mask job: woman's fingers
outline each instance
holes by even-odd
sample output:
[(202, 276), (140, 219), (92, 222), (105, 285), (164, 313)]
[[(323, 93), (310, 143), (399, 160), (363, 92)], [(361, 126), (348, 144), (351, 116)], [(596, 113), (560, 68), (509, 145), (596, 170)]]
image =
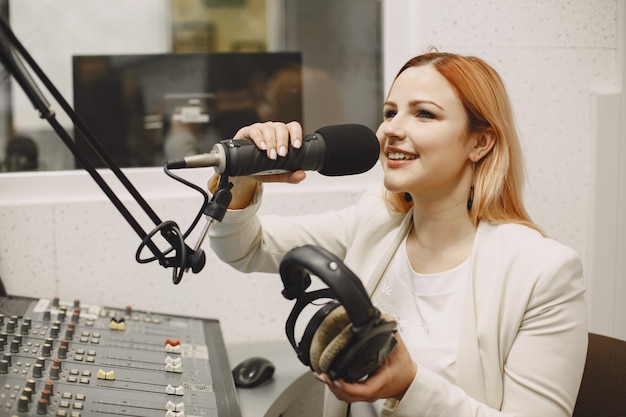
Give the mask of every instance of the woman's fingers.
[(279, 157), (284, 157), (287, 155), (290, 142), (294, 148), (299, 148), (302, 143), (302, 128), (300, 123), (294, 121), (287, 124), (280, 122), (274, 122), (256, 123), (245, 127), (239, 130), (234, 138), (248, 138), (252, 140), (259, 149), (266, 151), (268, 158), (275, 160)]

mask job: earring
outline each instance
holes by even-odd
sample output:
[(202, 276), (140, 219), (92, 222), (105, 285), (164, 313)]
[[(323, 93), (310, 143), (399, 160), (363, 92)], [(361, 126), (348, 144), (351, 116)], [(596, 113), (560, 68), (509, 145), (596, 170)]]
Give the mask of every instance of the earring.
[(409, 193), (405, 192), (404, 194), (404, 198), (405, 202), (410, 203), (412, 201), (412, 197)]
[(475, 189), (474, 182), (474, 176), (476, 164), (474, 161), (472, 168), (472, 183), (470, 188), (470, 192), (467, 204), (467, 210), (470, 211), (472, 207), (474, 198), (474, 187)]

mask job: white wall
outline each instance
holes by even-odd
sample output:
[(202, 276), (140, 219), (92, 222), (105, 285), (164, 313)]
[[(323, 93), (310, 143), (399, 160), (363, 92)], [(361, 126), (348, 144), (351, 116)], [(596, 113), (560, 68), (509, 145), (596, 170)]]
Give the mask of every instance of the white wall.
[[(618, 227), (625, 228), (617, 219), (624, 219), (624, 150), (611, 152), (613, 171), (603, 172), (604, 160), (596, 161), (600, 139), (615, 151), (624, 140), (623, 114), (623, 2), (616, 0), (565, 1), (455, 1), (383, 0), (384, 21), (385, 89), (401, 64), (412, 55), (425, 51), (429, 45), (448, 51), (478, 55), (488, 61), (501, 73), (510, 91), (522, 135), (528, 171), (527, 202), (532, 215), (548, 234), (571, 246), (583, 255), (590, 289), (592, 329), (626, 338), (624, 314), (618, 315), (620, 305), (626, 305), (625, 265), (618, 255), (624, 246)], [(140, 240), (84, 172), (60, 172), (52, 174), (0, 174), (0, 273), (9, 293), (42, 297), (58, 296), (115, 306), (131, 305), (140, 309), (220, 318), (226, 341), (259, 340), (283, 340), (284, 321), (291, 306), (281, 295), (278, 276), (242, 275), (231, 270), (209, 254), (209, 263), (199, 275), (186, 275), (177, 287), (171, 283), (170, 271), (155, 265), (137, 265), (133, 257)], [(347, 177), (331, 180), (317, 176), (305, 186), (272, 186), (263, 209), (268, 212), (306, 212), (349, 204), (379, 174), (378, 170), (363, 177)], [(197, 208), (198, 198), (157, 170), (128, 171), (133, 181), (163, 219), (175, 220), (184, 228)], [(622, 110), (599, 119), (595, 116), (606, 95), (612, 97)], [(599, 264), (593, 260), (612, 250), (602, 264), (611, 263), (604, 277), (593, 275)], [(601, 213), (610, 196), (617, 196), (609, 219)], [(199, 170), (190, 174), (201, 185), (211, 171)], [(145, 3), (144, 7), (165, 7), (162, 2)], [(598, 126), (612, 123), (613, 129), (598, 131)], [(610, 240), (597, 230), (611, 231)], [(81, 36), (91, 33), (88, 27)]]
[(595, 332), (626, 338), (626, 257), (626, 246), (626, 94), (624, 89), (626, 85), (626, 3), (618, 0), (617, 61), (622, 74), (618, 74), (618, 88), (606, 90), (599, 88), (592, 93), (592, 110), (591, 119), (593, 148), (591, 154), (591, 186), (590, 223), (588, 240), (589, 250), (588, 256), (591, 286), (590, 299), (592, 307), (592, 325)]
[(625, 253), (626, 184), (625, 129), (626, 112), (623, 91), (625, 2), (617, 0), (597, 0), (578, 2), (564, 0), (507, 2), (495, 0), (476, 0), (465, 2), (450, 0), (435, 1), (387, 0), (385, 4), (385, 82), (388, 87), (398, 67), (408, 58), (433, 46), (439, 50), (476, 55), (486, 60), (500, 72), (509, 90), (521, 133), (527, 168), (526, 198), (531, 215), (547, 234), (571, 246), (583, 255), (589, 293), (591, 330), (626, 338), (626, 266), (621, 254)]

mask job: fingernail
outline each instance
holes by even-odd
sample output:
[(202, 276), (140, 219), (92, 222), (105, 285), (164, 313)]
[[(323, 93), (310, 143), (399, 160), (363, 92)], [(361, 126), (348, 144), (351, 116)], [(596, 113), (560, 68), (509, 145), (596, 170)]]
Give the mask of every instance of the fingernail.
[(287, 148), (285, 146), (281, 146), (279, 149), (278, 154), (282, 157), (284, 157), (287, 153)]
[(342, 387), (342, 384), (339, 382), (341, 381), (335, 380), (333, 381), (332, 381), (334, 385), (340, 388)]
[(326, 383), (325, 379), (318, 373), (317, 372), (313, 372), (315, 378), (321, 382)]
[(270, 159), (274, 160), (277, 159), (277, 154), (275, 149), (271, 149), (270, 152), (270, 156), (269, 154)]
[(260, 149), (265, 150), (267, 149), (267, 146), (265, 142), (263, 141), (261, 142), (260, 143)]
[(301, 140), (298, 139), (294, 141), (292, 145), (294, 148), (298, 149), (300, 148), (302, 143), (301, 144)]

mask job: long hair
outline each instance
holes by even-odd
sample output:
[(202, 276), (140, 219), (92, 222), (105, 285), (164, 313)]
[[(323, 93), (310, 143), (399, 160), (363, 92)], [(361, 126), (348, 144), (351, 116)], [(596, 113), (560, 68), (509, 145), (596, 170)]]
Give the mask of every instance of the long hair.
[[(408, 68), (428, 65), (432, 65), (449, 83), (464, 107), (468, 120), (469, 133), (479, 133), (491, 128), (496, 139), (493, 147), (476, 165), (474, 175), (474, 195), (472, 207), (468, 214), (476, 226), (481, 219), (498, 223), (520, 223), (539, 230), (530, 218), (524, 206), (522, 196), (524, 176), (522, 152), (510, 102), (506, 89), (498, 73), (482, 60), (476, 57), (437, 52), (431, 52), (409, 59), (401, 69), (395, 78)], [(413, 203), (404, 199), (404, 194), (387, 192), (387, 200), (392, 210), (407, 213)]]

